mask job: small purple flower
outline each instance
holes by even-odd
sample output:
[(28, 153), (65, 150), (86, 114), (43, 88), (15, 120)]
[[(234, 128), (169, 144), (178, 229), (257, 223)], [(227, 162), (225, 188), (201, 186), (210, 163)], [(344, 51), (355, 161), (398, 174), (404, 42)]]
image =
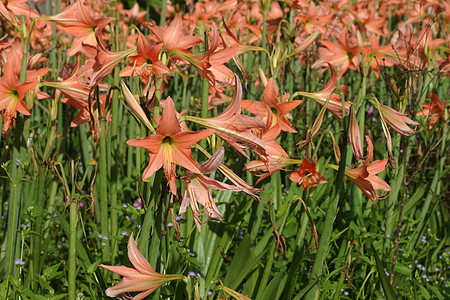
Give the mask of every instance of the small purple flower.
[(141, 198), (138, 198), (136, 203), (133, 204), (134, 207), (138, 209), (141, 209), (142, 207), (142, 202)]
[(370, 116), (372, 114), (374, 110), (373, 106), (370, 106), (370, 107), (367, 112)]
[(167, 227), (173, 227), (173, 223), (172, 222), (168, 222), (170, 223), (167, 223)]
[(25, 265), (25, 261), (24, 261), (19, 258), (15, 260), (15, 264), (19, 266), (21, 266)]
[(80, 207), (84, 207), (84, 203), (81, 201), (80, 200), (79, 205)]
[(176, 216), (175, 218), (177, 222), (181, 221), (183, 219), (182, 216)]

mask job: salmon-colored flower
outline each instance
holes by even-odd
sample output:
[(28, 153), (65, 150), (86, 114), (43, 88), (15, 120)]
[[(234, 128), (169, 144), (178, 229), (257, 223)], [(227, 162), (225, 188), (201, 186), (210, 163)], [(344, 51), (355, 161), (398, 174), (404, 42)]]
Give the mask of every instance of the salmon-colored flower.
[(160, 51), (161, 53), (162, 43), (156, 46), (152, 46), (145, 36), (139, 32), (137, 45), (137, 55), (131, 56), (127, 58), (133, 63), (126, 67), (120, 72), (120, 76), (140, 76), (144, 83), (150, 82), (149, 77), (153, 74), (159, 74), (168, 73), (169, 69), (159, 60)]
[[(350, 169), (345, 170), (345, 175), (359, 187), (365, 195), (371, 199), (374, 204), (378, 207), (375, 200), (380, 199), (384, 199), (389, 196), (391, 191), (391, 187), (382, 179), (375, 175), (384, 170), (388, 162), (388, 159), (378, 160), (371, 163), (370, 162), (373, 156), (373, 146), (372, 142), (368, 136), (366, 136), (367, 145), (367, 150), (368, 154), (366, 159), (364, 163), (361, 167)], [(336, 166), (331, 166), (336, 170), (339, 168)]]
[(132, 298), (134, 300), (138, 300), (143, 299), (168, 282), (175, 280), (179, 280), (183, 278), (183, 275), (175, 275), (161, 274), (155, 271), (148, 262), (138, 250), (136, 241), (134, 239), (133, 233), (131, 233), (128, 244), (128, 257), (134, 268), (131, 268), (123, 266), (111, 266), (100, 264), (99, 266), (110, 271), (123, 276), (123, 278), (120, 283), (106, 290), (106, 295), (110, 297), (116, 297), (120, 294), (134, 292), (142, 292)]
[(324, 9), (322, 9), (318, 12), (314, 3), (315, 2), (310, 2), (307, 13), (305, 15), (295, 16), (296, 20), (304, 24), (305, 29), (306, 33), (310, 34), (316, 30), (319, 30), (324, 35), (327, 30), (327, 25), (329, 25), (333, 19), (333, 15), (329, 14), (325, 14)]
[(311, 186), (321, 184), (327, 183), (327, 179), (322, 175), (316, 171), (316, 163), (311, 161), (307, 158), (305, 158), (300, 166), (299, 170), (289, 174), (289, 179), (301, 185), (303, 190), (304, 190)]
[(421, 105), (425, 108), (417, 113), (417, 115), (420, 116), (424, 116), (428, 118), (429, 118), (429, 129), (431, 129), (443, 115), (446, 104), (439, 99), (432, 91), (430, 95), (432, 102), (430, 103), (424, 103)]
[(164, 28), (154, 25), (148, 24), (144, 26), (149, 29), (153, 34), (157, 44), (162, 44), (162, 51), (167, 53), (170, 55), (174, 53), (181, 52), (189, 53), (186, 51), (195, 45), (202, 43), (202, 41), (200, 38), (192, 36), (182, 36), (183, 22), (180, 16), (177, 14), (170, 24), (170, 25)]
[(419, 125), (419, 123), (408, 118), (406, 114), (401, 113), (389, 107), (379, 103), (377, 107), (383, 119), (397, 132), (406, 137), (410, 136), (415, 133), (415, 130), (409, 127), (407, 124), (412, 125)]
[(89, 89), (85, 85), (81, 85), (78, 80), (78, 72), (81, 66), (81, 57), (78, 52), (76, 55), (76, 63), (74, 67), (71, 75), (64, 80), (59, 82), (43, 82), (43, 85), (54, 88), (59, 90), (69, 97), (79, 102), (88, 102), (89, 96)]
[(197, 161), (192, 158), (191, 153), (191, 147), (200, 140), (205, 138), (215, 132), (210, 129), (202, 130), (197, 132), (183, 131), (180, 126), (172, 99), (168, 97), (165, 103), (162, 116), (157, 127), (156, 133), (148, 137), (126, 141), (128, 145), (146, 148), (150, 151), (149, 155), (150, 161), (143, 174), (143, 179), (150, 177), (156, 171), (163, 167), (165, 171), (166, 177), (169, 183), (171, 192), (177, 196), (175, 165), (180, 165), (194, 173), (201, 173), (200, 167)]
[[(208, 219), (212, 217), (223, 221), (223, 219), (213, 199), (209, 189), (213, 188), (217, 190), (223, 190), (240, 191), (243, 189), (236, 186), (227, 184), (203, 175), (216, 171), (220, 165), (224, 157), (224, 148), (220, 147), (207, 161), (200, 166), (201, 174), (192, 173), (188, 171), (186, 176), (180, 179), (186, 183), (185, 193), (181, 205), (179, 213), (180, 214), (185, 212), (189, 204), (190, 204), (196, 226), (199, 232), (201, 231), (201, 222), (199, 217), (205, 213), (209, 216)], [(198, 204), (199, 202), (203, 207), (202, 211), (199, 209)]]
[[(238, 300), (251, 300), (251, 299), (229, 288), (223, 285), (219, 286), (219, 289), (225, 292), (233, 297)], [(223, 299), (221, 300), (228, 299), (225, 294), (218, 300)]]
[[(285, 151), (276, 141), (281, 131), (279, 125), (276, 125), (272, 127), (261, 132), (260, 137), (266, 146), (265, 151), (265, 155), (258, 153), (261, 159), (252, 161), (246, 165), (244, 169), (252, 172), (256, 174), (259, 178), (257, 183), (261, 181), (276, 172), (282, 169), (291, 164), (300, 163), (296, 160), (290, 159), (288, 155)], [(272, 123), (268, 117), (267, 124)]]
[(353, 107), (351, 111), (350, 122), (350, 127), (349, 138), (353, 151), (356, 160), (358, 161), (362, 159), (363, 159), (360, 130), (357, 119), (356, 120), (356, 115), (354, 107)]
[(223, 49), (217, 50), (221, 44), (217, 27), (213, 22), (211, 32), (212, 36), (212, 40), (209, 49), (205, 55), (210, 65), (211, 66), (207, 70), (211, 71), (215, 79), (220, 82), (225, 82), (230, 84), (234, 84), (234, 73), (228, 68), (223, 64), (232, 58), (236, 54), (238, 50), (238, 46), (236, 45), (229, 47), (224, 47)]
[(2, 131), (5, 132), (9, 129), (11, 122), (16, 113), (19, 112), (24, 115), (29, 115), (31, 114), (27, 107), (23, 101), (26, 93), (34, 88), (39, 83), (34, 76), (31, 79), (29, 75), (24, 83), (19, 81), (20, 71), (20, 67), (23, 54), (21, 50), (21, 44), (17, 39), (11, 47), (7, 59), (7, 61), (3, 69), (3, 75), (0, 79), (0, 109), (3, 120), (3, 126)]
[(95, 37), (97, 41), (97, 45), (95, 46), (83, 44), (83, 49), (88, 59), (85, 65), (80, 68), (78, 79), (81, 83), (86, 85), (91, 90), (99, 84), (107, 75), (111, 74), (115, 67), (124, 59), (133, 52), (136, 50), (133, 48), (118, 52), (112, 52), (108, 50), (101, 36), (103, 30), (107, 24), (114, 20), (113, 18), (108, 18), (103, 20), (99, 24), (95, 30)]
[[(334, 68), (330, 66), (331, 76), (325, 87), (321, 91), (312, 93), (308, 92), (296, 92), (295, 95), (299, 95), (307, 97), (312, 99), (319, 104), (323, 106), (326, 102), (329, 97), (331, 97), (328, 104), (326, 108), (328, 110), (338, 117), (338, 118), (342, 119), (342, 104), (341, 95), (333, 91), (337, 88), (341, 90), (345, 97), (349, 92), (348, 87), (344, 85), (340, 85), (336, 86), (337, 76)], [(351, 104), (345, 101), (344, 103), (345, 107), (345, 115), (349, 115)]]
[(326, 47), (320, 47), (318, 51), (320, 57), (312, 66), (312, 68), (317, 68), (323, 66), (332, 65), (339, 70), (338, 79), (340, 79), (343, 75), (349, 68), (354, 69), (358, 69), (359, 65), (359, 59), (356, 54), (360, 51), (359, 47), (353, 46), (350, 43), (348, 35), (347, 30), (343, 30), (339, 38), (339, 43), (333, 43), (328, 41), (324, 41), (320, 42)]
[(74, 36), (75, 36), (71, 46), (67, 52), (67, 56), (72, 56), (78, 51), (82, 50), (82, 44), (87, 44), (95, 47), (98, 44), (95, 36), (95, 28), (102, 22), (103, 18), (96, 19), (92, 16), (90, 11), (87, 6), (85, 6), (81, 0), (79, 0), (75, 3), (68, 6), (60, 13), (56, 15), (41, 18), (41, 20), (57, 22), (59, 28), (65, 32)]
[(283, 131), (295, 133), (297, 130), (285, 118), (292, 118), (289, 112), (300, 104), (302, 100), (284, 101), (289, 98), (289, 94), (286, 94), (281, 97), (278, 97), (278, 89), (276, 88), (274, 79), (270, 78), (267, 82), (263, 94), (263, 102), (244, 100), (242, 102), (242, 107), (254, 114), (262, 121), (266, 121), (269, 114), (271, 114), (272, 123), (267, 125), (272, 127), (278, 124)]
[(202, 118), (190, 116), (185, 116), (186, 120), (192, 121), (208, 128), (214, 129), (216, 134), (223, 139), (242, 154), (246, 157), (248, 157), (243, 150), (244, 146), (237, 143), (244, 143), (253, 149), (257, 149), (263, 154), (266, 145), (253, 133), (252, 134), (251, 129), (261, 129), (265, 127), (264, 123), (252, 117), (240, 114), (241, 110), (242, 87), (238, 77), (235, 77), (236, 87), (231, 102), (221, 114), (212, 118)]

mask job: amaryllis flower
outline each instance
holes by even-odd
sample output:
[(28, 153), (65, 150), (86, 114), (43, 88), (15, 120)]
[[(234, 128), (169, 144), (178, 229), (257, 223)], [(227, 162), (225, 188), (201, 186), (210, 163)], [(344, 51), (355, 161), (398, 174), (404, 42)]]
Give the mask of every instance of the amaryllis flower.
[[(208, 220), (212, 217), (223, 221), (223, 219), (213, 199), (209, 189), (213, 188), (217, 190), (222, 190), (241, 191), (242, 188), (232, 185), (227, 184), (203, 175), (216, 171), (220, 165), (224, 157), (224, 148), (220, 147), (207, 161), (200, 166), (201, 174), (192, 173), (188, 171), (186, 176), (180, 179), (186, 183), (185, 193), (181, 205), (179, 213), (180, 214), (185, 212), (189, 204), (192, 210), (193, 215), (196, 226), (199, 232), (201, 231), (201, 222), (199, 217), (204, 214), (208, 215)], [(198, 203), (204, 207), (201, 211), (199, 208)]]
[(86, 86), (79, 83), (78, 78), (78, 72), (81, 66), (81, 57), (78, 52), (76, 55), (76, 63), (73, 69), (72, 73), (69, 77), (62, 81), (56, 82), (43, 82), (43, 85), (57, 89), (69, 97), (79, 102), (88, 103), (89, 95), (90, 90)]
[(123, 266), (111, 266), (100, 264), (99, 266), (110, 271), (123, 276), (123, 278), (120, 283), (106, 290), (106, 295), (110, 297), (116, 297), (120, 294), (134, 292), (142, 292), (132, 298), (134, 300), (138, 300), (143, 299), (152, 293), (157, 289), (168, 282), (175, 280), (179, 280), (183, 278), (183, 275), (175, 275), (161, 274), (155, 271), (148, 262), (138, 250), (136, 241), (134, 239), (133, 233), (131, 233), (128, 244), (128, 257), (134, 268), (131, 268)]
[(133, 52), (136, 50), (133, 48), (118, 52), (112, 52), (108, 50), (101, 36), (103, 30), (107, 24), (114, 20), (113, 18), (108, 18), (101, 21), (95, 30), (95, 37), (97, 41), (97, 45), (95, 47), (91, 45), (83, 44), (83, 49), (88, 59), (85, 65), (80, 68), (78, 80), (80, 81), (92, 90), (95, 87), (108, 75), (111, 74), (115, 67), (124, 59)]
[(302, 100), (282, 101), (289, 98), (289, 94), (286, 94), (281, 97), (278, 97), (278, 91), (276, 88), (274, 79), (270, 78), (267, 82), (263, 94), (263, 102), (246, 100), (242, 100), (242, 107), (254, 114), (262, 121), (266, 121), (269, 114), (271, 115), (272, 123), (267, 125), (272, 127), (278, 124), (281, 130), (294, 133), (298, 131), (289, 123), (286, 118), (292, 118), (289, 112), (300, 104)]
[(166, 177), (169, 183), (171, 192), (175, 195), (177, 194), (175, 167), (177, 164), (182, 166), (190, 171), (194, 173), (201, 173), (200, 167), (197, 161), (192, 158), (191, 153), (191, 147), (200, 140), (214, 133), (214, 130), (208, 129), (196, 132), (182, 131), (181, 127), (178, 120), (172, 99), (168, 97), (165, 103), (162, 116), (160, 120), (155, 134), (148, 137), (126, 141), (128, 145), (146, 148), (150, 151), (149, 155), (150, 161), (143, 174), (143, 179), (150, 177), (156, 171), (163, 167), (165, 171)]
[(326, 47), (320, 47), (318, 51), (320, 57), (312, 66), (312, 68), (317, 68), (323, 66), (332, 65), (339, 70), (338, 79), (340, 79), (343, 75), (349, 68), (354, 69), (358, 69), (359, 65), (359, 59), (356, 54), (360, 51), (359, 47), (354, 46), (350, 45), (347, 31), (348, 30), (344, 29), (339, 37), (339, 43), (333, 43), (328, 41), (324, 41), (320, 42)]
[[(373, 143), (367, 135), (366, 137), (367, 145), (367, 150), (368, 154), (366, 159), (364, 163), (361, 167), (350, 169), (345, 170), (345, 175), (359, 187), (365, 195), (371, 199), (374, 204), (378, 207), (375, 200), (380, 199), (384, 199), (389, 196), (391, 191), (391, 187), (382, 179), (375, 175), (384, 170), (388, 162), (388, 159), (378, 160), (371, 163), (370, 162), (373, 156)], [(330, 166), (336, 170), (339, 168), (336, 166)]]
[(418, 116), (424, 116), (428, 118), (429, 118), (429, 128), (430, 130), (443, 115), (446, 104), (439, 99), (432, 91), (430, 95), (432, 102), (433, 103), (424, 103), (421, 105), (425, 108), (417, 113)]
[[(295, 95), (299, 95), (307, 97), (312, 99), (319, 104), (323, 106), (326, 102), (329, 97), (331, 97), (326, 109), (331, 112), (339, 118), (342, 119), (342, 106), (341, 95), (333, 91), (337, 88), (341, 90), (345, 97), (349, 92), (348, 87), (344, 85), (340, 85), (336, 86), (337, 78), (336, 72), (332, 66), (330, 66), (331, 76), (325, 87), (321, 91), (312, 93), (306, 92), (296, 92)], [(345, 107), (345, 114), (349, 115), (351, 104), (345, 101), (344, 103)]]
[(36, 79), (32, 80), (29, 79), (24, 82), (20, 82), (19, 79), (20, 71), (16, 71), (20, 68), (22, 58), (21, 45), (17, 40), (11, 47), (10, 52), (7, 57), (7, 61), (3, 69), (3, 75), (0, 79), (0, 109), (3, 120), (3, 126), (2, 131), (5, 132), (8, 130), (12, 120), (16, 113), (19, 112), (24, 115), (29, 115), (31, 114), (27, 107), (23, 101), (26, 93), (34, 88), (39, 83)]
[(311, 186), (321, 184), (327, 183), (327, 179), (322, 175), (316, 171), (315, 166), (316, 168), (316, 163), (311, 161), (307, 158), (304, 158), (300, 166), (299, 170), (289, 174), (289, 179), (301, 185), (303, 190), (304, 190)]
[[(233, 297), (238, 300), (251, 300), (251, 299), (229, 288), (223, 285), (221, 285), (217, 288), (225, 292)], [(225, 294), (218, 300), (223, 299), (221, 300), (228, 299)]]
[(95, 35), (95, 28), (102, 22), (103, 18), (96, 19), (92, 16), (87, 6), (85, 6), (81, 0), (79, 0), (75, 3), (68, 6), (60, 13), (56, 15), (41, 18), (41, 20), (57, 22), (58, 28), (71, 35), (75, 36), (71, 46), (67, 52), (68, 57), (73, 55), (82, 49), (82, 43), (94, 46), (98, 45)]
[(381, 116), (383, 121), (385, 121), (397, 132), (406, 137), (410, 136), (415, 133), (415, 130), (409, 127), (407, 124), (412, 125), (419, 125), (419, 123), (408, 118), (406, 114), (401, 113), (389, 107), (378, 102), (377, 107)]
[(164, 28), (154, 25), (145, 25), (154, 36), (156, 40), (157, 44), (162, 44), (162, 51), (170, 54), (178, 52), (187, 52), (187, 50), (195, 45), (202, 43), (202, 41), (199, 37), (189, 36), (182, 36), (183, 22), (180, 16), (177, 14), (170, 24)]
[(223, 64), (232, 58), (236, 54), (238, 50), (238, 46), (236, 45), (229, 47), (225, 47), (221, 50), (217, 50), (221, 44), (219, 38), (219, 34), (216, 26), (213, 22), (211, 32), (212, 36), (212, 40), (209, 49), (205, 55), (205, 56), (210, 64), (209, 71), (211, 71), (215, 79), (220, 82), (226, 82), (230, 84), (234, 84), (234, 73), (228, 68)]
[(137, 55), (127, 57), (132, 63), (121, 71), (119, 75), (122, 76), (140, 76), (144, 83), (150, 83), (149, 77), (153, 74), (159, 74), (168, 73), (169, 69), (159, 60), (160, 51), (161, 53), (162, 44), (152, 46), (145, 36), (139, 32), (137, 45)]
[(314, 3), (315, 2), (310, 2), (306, 15), (300, 15), (295, 17), (296, 20), (304, 24), (305, 30), (308, 34), (312, 33), (313, 31), (318, 30), (324, 35), (327, 30), (327, 25), (329, 25), (333, 19), (333, 14), (325, 14), (324, 9), (322, 9), (318, 12)]
[(185, 119), (199, 124), (208, 128), (214, 129), (216, 134), (223, 139), (242, 154), (248, 158), (247, 154), (243, 150), (244, 146), (237, 143), (243, 143), (253, 149), (257, 149), (263, 154), (266, 147), (262, 141), (250, 130), (253, 129), (264, 129), (266, 124), (252, 117), (240, 114), (241, 110), (242, 87), (238, 77), (235, 76), (236, 88), (230, 103), (224, 111), (218, 116), (211, 118), (202, 118), (190, 116), (186, 116)]
[(350, 121), (350, 127), (349, 138), (355, 158), (358, 161), (362, 159), (363, 159), (363, 152), (361, 143), (361, 139), (360, 130), (357, 119), (356, 120), (356, 115), (354, 107), (353, 107), (351, 112)]

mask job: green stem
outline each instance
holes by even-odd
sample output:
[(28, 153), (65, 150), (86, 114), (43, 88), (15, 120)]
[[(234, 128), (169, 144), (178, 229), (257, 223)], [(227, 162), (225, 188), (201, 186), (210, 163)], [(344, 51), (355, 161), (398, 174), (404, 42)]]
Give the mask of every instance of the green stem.
[(162, 0), (161, 6), (162, 5), (161, 9), (160, 22), (159, 26), (162, 27), (164, 27), (166, 19), (166, 14), (167, 0)]
[[(99, 183), (100, 212), (100, 224), (101, 234), (106, 237), (110, 238), (109, 225), (109, 212), (107, 188), (107, 184), (108, 180), (106, 149), (106, 120), (102, 119), (100, 122), (101, 133), (99, 143), (98, 153), (99, 167), (98, 175)], [(103, 262), (110, 262), (111, 256), (109, 244), (109, 240), (104, 240), (105, 245), (103, 246), (102, 253), (102, 258)]]
[(38, 181), (36, 187), (36, 195), (35, 200), (34, 207), (36, 214), (35, 222), (34, 227), (34, 234), (32, 240), (32, 259), (33, 269), (31, 275), (31, 284), (33, 292), (37, 292), (38, 286), (37, 279), (40, 273), (40, 269), (41, 263), (40, 264), (41, 250), (42, 233), (43, 221), (43, 215), (46, 196), (45, 190), (47, 177), (47, 171), (45, 166), (39, 166), (39, 170)]
[[(261, 47), (264, 49), (266, 49), (267, 45), (267, 19), (270, 5), (270, 1), (264, 0), (261, 1), (263, 2), (267, 2), (263, 4), (263, 22)], [(264, 73), (266, 70), (266, 57), (265, 55), (261, 55), (261, 67)]]
[(70, 214), (69, 237), (69, 248), (68, 271), (68, 299), (75, 299), (76, 297), (76, 241), (77, 235), (76, 237), (77, 221), (77, 203), (72, 199), (70, 206)]
[[(108, 135), (108, 140), (110, 143), (108, 148), (110, 157), (110, 169), (111, 187), (110, 191), (111, 211), (111, 233), (112, 237), (116, 236), (118, 232), (118, 212), (116, 208), (118, 204), (118, 174), (120, 169), (118, 166), (120, 149), (118, 144), (119, 138), (118, 132), (119, 116), (118, 112), (119, 108), (119, 97), (118, 99), (119, 92), (115, 90), (113, 94), (112, 105), (112, 117), (110, 127), (110, 131)], [(111, 264), (115, 266), (115, 260), (117, 249), (117, 241), (115, 238), (112, 239)], [(114, 85), (119, 86), (119, 68), (116, 66), (114, 76)]]
[[(341, 147), (341, 153), (342, 153), (338, 171), (335, 182), (336, 188), (335, 194), (329, 204), (322, 231), (320, 237), (319, 245), (314, 262), (310, 278), (310, 281), (314, 280), (322, 275), (323, 268), (328, 248), (329, 241), (333, 230), (333, 226), (339, 201), (343, 195), (343, 185), (346, 165), (347, 161), (346, 161), (348, 146), (345, 141)], [(316, 284), (308, 293), (304, 299), (315, 299), (318, 287)], [(348, 132), (348, 126), (345, 121), (344, 117), (344, 132)]]

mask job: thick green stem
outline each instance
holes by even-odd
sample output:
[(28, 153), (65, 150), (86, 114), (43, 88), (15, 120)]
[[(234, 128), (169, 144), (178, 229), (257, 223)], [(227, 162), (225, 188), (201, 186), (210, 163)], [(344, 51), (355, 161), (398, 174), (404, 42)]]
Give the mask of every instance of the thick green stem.
[[(266, 50), (267, 44), (267, 19), (270, 5), (270, 1), (266, 0), (262, 0), (263, 4), (263, 22), (261, 47)], [(261, 67), (264, 73), (265, 71), (266, 73), (266, 57), (263, 53), (260, 58), (261, 58)]]
[(69, 237), (69, 248), (68, 271), (68, 299), (76, 299), (76, 241), (77, 235), (76, 237), (77, 221), (77, 203), (72, 199), (70, 206), (70, 214)]
[(38, 290), (38, 286), (37, 279), (40, 273), (40, 265), (41, 247), (42, 233), (43, 219), (44, 205), (44, 201), (46, 198), (45, 192), (47, 171), (45, 166), (39, 166), (39, 170), (38, 181), (36, 187), (35, 199), (34, 204), (34, 208), (36, 215), (34, 227), (34, 234), (32, 240), (32, 259), (33, 269), (31, 275), (31, 282), (32, 290), (36, 292)]
[[(110, 126), (110, 130), (108, 135), (110, 164), (109, 165), (109, 171), (111, 180), (110, 189), (111, 215), (111, 233), (112, 237), (116, 236), (118, 232), (118, 213), (116, 208), (118, 201), (118, 175), (120, 168), (118, 167), (119, 157), (119, 147), (118, 143), (119, 139), (118, 129), (119, 119), (119, 104), (118, 91), (114, 91), (112, 101), (112, 117)], [(112, 238), (111, 264), (115, 266), (115, 260), (117, 249), (117, 240)], [(119, 86), (119, 68), (116, 67), (114, 77), (114, 85)]]
[(162, 0), (161, 7), (160, 23), (159, 25), (160, 27), (164, 27), (166, 19), (166, 14), (167, 0)]
[(109, 227), (109, 208), (108, 203), (107, 184), (108, 180), (106, 148), (106, 120), (102, 119), (100, 122), (101, 133), (99, 143), (98, 153), (99, 169), (98, 173), (99, 187), (100, 209), (100, 223), (101, 221), (100, 227), (102, 235), (108, 238), (104, 240), (104, 245), (102, 251), (102, 258), (103, 262), (109, 262), (111, 258), (109, 243), (110, 234)]

